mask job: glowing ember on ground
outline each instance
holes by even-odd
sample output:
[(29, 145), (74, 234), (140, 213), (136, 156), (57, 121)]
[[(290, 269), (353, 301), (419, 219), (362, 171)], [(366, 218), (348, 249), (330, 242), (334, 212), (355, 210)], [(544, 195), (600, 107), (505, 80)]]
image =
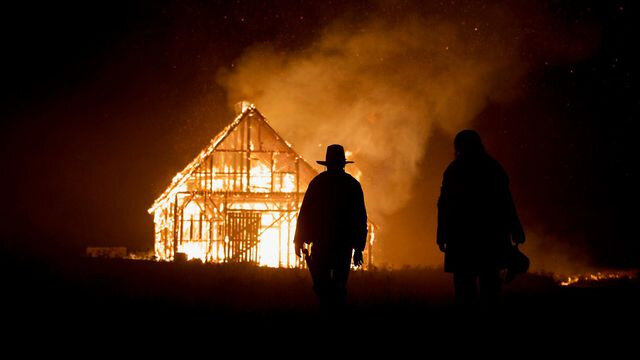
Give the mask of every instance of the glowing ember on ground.
[(608, 280), (625, 279), (633, 279), (637, 277), (638, 273), (637, 271), (605, 271), (603, 272), (577, 274), (561, 278), (559, 282), (561, 286), (570, 286), (577, 283), (584, 282), (591, 282)]

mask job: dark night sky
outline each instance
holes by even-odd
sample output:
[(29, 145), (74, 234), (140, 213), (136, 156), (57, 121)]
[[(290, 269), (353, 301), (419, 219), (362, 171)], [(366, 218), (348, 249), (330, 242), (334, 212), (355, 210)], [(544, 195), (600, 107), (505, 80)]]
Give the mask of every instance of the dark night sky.
[[(224, 89), (214, 81), (221, 68), (231, 69), (247, 47), (269, 42), (282, 51), (294, 50), (307, 44), (337, 18), (362, 17), (380, 6), (377, 1), (281, 1), (274, 3), (243, 1), (215, 2), (173, 1), (169, 2), (89, 2), (41, 5), (26, 4), (2, 10), (3, 83), (1, 144), (5, 189), (1, 231), (4, 244), (34, 250), (81, 251), (87, 245), (123, 245), (139, 249), (152, 247), (152, 220), (145, 210), (173, 177), (232, 116)], [(635, 25), (639, 16), (631, 1), (549, 1), (542, 8), (563, 31), (586, 28), (588, 52), (570, 61), (546, 63), (533, 44), (523, 55), (537, 60), (520, 82), (521, 95), (511, 102), (489, 103), (473, 121), (490, 150), (510, 174), (513, 191), (525, 226), (568, 246), (586, 251), (594, 264), (610, 267), (640, 267), (640, 251), (632, 217), (635, 157), (633, 153), (631, 123), (638, 115)], [(423, 201), (438, 192), (438, 182), (417, 182), (413, 189), (415, 196), (404, 208), (388, 218), (387, 234), (395, 231), (418, 239), (422, 222), (432, 223), (434, 204)], [(450, 154), (450, 136), (436, 130), (424, 155), (423, 173), (446, 165), (440, 154)], [(385, 244), (391, 262), (420, 263), (421, 258), (405, 254), (436, 250), (432, 244), (407, 243), (400, 248)], [(467, 1), (444, 1), (422, 6), (397, 4), (429, 13), (433, 12), (447, 16), (470, 8)]]

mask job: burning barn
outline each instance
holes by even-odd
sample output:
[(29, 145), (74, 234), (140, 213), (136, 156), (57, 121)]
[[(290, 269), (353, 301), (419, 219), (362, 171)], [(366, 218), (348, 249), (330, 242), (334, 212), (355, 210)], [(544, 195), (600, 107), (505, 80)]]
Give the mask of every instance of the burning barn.
[[(269, 267), (299, 267), (304, 265), (295, 255), (293, 243), (298, 211), (308, 184), (317, 173), (313, 166), (304, 160), (267, 122), (260, 112), (252, 104), (242, 103), (238, 116), (209, 143), (193, 161), (174, 177), (170, 185), (155, 201), (148, 212), (154, 216), (155, 230), (154, 251), (158, 260), (171, 260), (180, 256), (210, 262), (247, 262)], [(371, 250), (375, 235), (373, 223), (369, 222), (368, 246), (365, 251), (366, 267), (371, 263)]]

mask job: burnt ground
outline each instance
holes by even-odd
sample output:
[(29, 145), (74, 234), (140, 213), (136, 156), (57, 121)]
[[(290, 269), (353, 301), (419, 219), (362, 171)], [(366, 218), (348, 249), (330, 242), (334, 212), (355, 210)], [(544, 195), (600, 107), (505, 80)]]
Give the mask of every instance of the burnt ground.
[(317, 308), (307, 271), (261, 268), (245, 265), (218, 265), (195, 263), (166, 263), (146, 261), (72, 258), (62, 261), (35, 261), (15, 258), (3, 260), (5, 324), (17, 334), (43, 333), (50, 337), (63, 334), (67, 331), (89, 337), (132, 336), (139, 341), (145, 337), (168, 340), (188, 334), (210, 335), (217, 339), (236, 339), (248, 336), (305, 336), (337, 328), (346, 333), (375, 334), (382, 336), (422, 336), (428, 333), (449, 334), (464, 332), (484, 334), (491, 329), (501, 329), (501, 333), (514, 337), (540, 336), (563, 341), (570, 337), (580, 339), (609, 336), (620, 333), (633, 336), (639, 316), (640, 284), (637, 280), (615, 280), (562, 288), (548, 275), (527, 274), (505, 287), (502, 305), (496, 309), (462, 309), (453, 305), (451, 276), (435, 269), (378, 270), (352, 273), (349, 282), (349, 307), (339, 316), (322, 313)]

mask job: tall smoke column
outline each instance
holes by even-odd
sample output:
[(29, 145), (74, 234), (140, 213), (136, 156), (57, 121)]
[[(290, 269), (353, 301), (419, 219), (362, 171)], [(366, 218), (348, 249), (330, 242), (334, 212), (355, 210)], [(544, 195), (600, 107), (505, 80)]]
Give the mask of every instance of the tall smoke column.
[(233, 71), (220, 74), (220, 82), (228, 89), (230, 104), (242, 99), (250, 99), (263, 111), (275, 127), (308, 159), (322, 159), (326, 144), (341, 143), (350, 151), (364, 175), (362, 179), (370, 212), (374, 218), (380, 219), (402, 206), (411, 195), (410, 189), (416, 173), (416, 165), (422, 156), (432, 128), (437, 126), (452, 132), (468, 126), (473, 118), (483, 107), (488, 99), (504, 93), (521, 70), (519, 63), (512, 53), (515, 45), (504, 40), (492, 40), (498, 33), (477, 35), (467, 25), (462, 29), (449, 23), (413, 18), (399, 23), (373, 19), (359, 26), (337, 23), (325, 30), (322, 36), (306, 48), (293, 52), (282, 52), (270, 46), (260, 46), (248, 50), (237, 63)]

